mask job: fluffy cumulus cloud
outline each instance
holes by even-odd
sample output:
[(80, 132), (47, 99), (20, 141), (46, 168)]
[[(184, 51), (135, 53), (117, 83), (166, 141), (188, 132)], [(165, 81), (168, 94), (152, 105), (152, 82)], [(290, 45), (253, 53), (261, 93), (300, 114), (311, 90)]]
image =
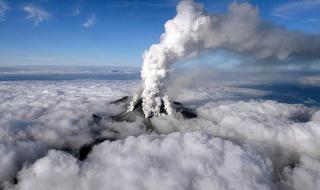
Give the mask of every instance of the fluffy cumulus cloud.
[[(319, 156), (319, 144), (316, 139), (319, 138), (319, 122), (317, 118), (318, 112), (310, 108), (299, 105), (282, 104), (277, 102), (271, 101), (221, 101), (218, 103), (212, 102), (198, 108), (198, 113), (202, 119), (191, 120), (182, 122), (175, 119), (166, 118), (160, 118), (154, 119), (154, 123), (158, 126), (158, 130), (164, 133), (170, 133), (174, 131), (205, 130), (209, 133), (241, 144), (245, 143), (258, 149), (273, 160), (275, 164), (279, 164), (283, 161), (287, 160), (286, 164), (294, 160), (296, 155), (314, 155)], [(284, 156), (278, 158), (279, 155)]]
[(0, 187), (2, 187), (13, 182), (14, 177), (15, 178), (16, 174), (21, 168), (24, 164), (31, 163), (33, 162), (40, 157), (45, 156), (46, 153), (48, 149), (45, 145), (40, 143), (34, 142), (18, 142), (14, 144), (0, 144), (0, 169), (1, 167), (0, 176)]
[(301, 156), (300, 160), (300, 164), (299, 167), (295, 168), (292, 170), (288, 168), (287, 167), (285, 171), (286, 176), (288, 179), (288, 181), (286, 185), (290, 186), (290, 185), (294, 187), (294, 189), (300, 189), (313, 190), (317, 189), (320, 185), (320, 162), (316, 159), (311, 157), (305, 156)]
[(1, 82), (0, 92), (0, 172), (0, 187), (8, 183), (13, 181), (16, 174), (24, 164), (31, 163), (35, 160), (44, 155), (49, 148), (75, 150), (86, 144), (94, 141), (94, 126), (90, 127), (91, 117), (92, 113), (101, 112), (103, 111), (110, 114), (117, 112), (122, 109), (108, 103), (115, 98), (119, 98), (129, 93), (130, 89), (137, 85), (137, 81), (125, 82), (110, 81), (112, 82), (90, 82), (86, 83), (80, 82), (62, 82), (58, 83), (52, 82)]
[(309, 189), (316, 189), (319, 182), (319, 166), (320, 146), (318, 140), (320, 137), (319, 111), (299, 105), (284, 104), (272, 101), (229, 101), (212, 102), (198, 108), (198, 113), (200, 118), (191, 120), (182, 120), (166, 116), (154, 119), (153, 122), (159, 132), (167, 134), (177, 131), (206, 131), (206, 133), (219, 138), (231, 141), (244, 147), (250, 147), (258, 151), (260, 155), (271, 160), (274, 176), (273, 176), (276, 189), (299, 189), (303, 186)]
[(198, 132), (192, 133), (176, 133), (165, 136), (152, 135), (135, 137), (130, 137), (123, 141), (118, 141), (113, 143), (105, 142), (96, 147), (90, 155), (86, 162), (80, 164), (72, 157), (61, 152), (51, 151), (46, 157), (39, 160), (31, 167), (20, 172), (19, 178), (20, 182), (17, 189), (63, 189), (104, 189), (108, 186), (108, 189), (164, 189), (168, 190), (199, 189), (258, 189), (264, 190), (271, 189), (272, 173), (269, 161), (264, 159), (258, 154), (253, 151), (244, 149), (233, 143), (220, 139), (211, 137), (206, 134)]
[(36, 7), (32, 5), (26, 5), (28, 6), (24, 6), (23, 9), (27, 14), (26, 19), (34, 20), (34, 25), (37, 26), (42, 22), (49, 19), (50, 15), (49, 13), (42, 9), (38, 7)]
[[(197, 109), (198, 117), (193, 119), (185, 120), (176, 115), (152, 118), (151, 122), (155, 126), (157, 133), (147, 134), (143, 128), (143, 118), (134, 122), (120, 122), (104, 121), (102, 129), (91, 124), (91, 113), (117, 114), (125, 109), (119, 105), (112, 105), (108, 102), (132, 93), (139, 85), (139, 81), (96, 81), (44, 82), (31, 81), (29, 82), (1, 82), (0, 92), (0, 135), (0, 180), (1, 188), (9, 189), (153, 189), (279, 189), (298, 190), (302, 187), (312, 190), (319, 186), (320, 145), (318, 141), (320, 137), (320, 111), (315, 107), (308, 107), (298, 104), (289, 104), (259, 99), (267, 92), (252, 90), (229, 83), (212, 84), (207, 82), (197, 82), (198, 86), (191, 84), (178, 85), (181, 81), (172, 82), (172, 86), (181, 86), (178, 93), (172, 92), (170, 96), (178, 101)], [(93, 141), (97, 135), (109, 139), (95, 146), (86, 159), (80, 161), (73, 151)], [(261, 100), (249, 100), (254, 97)], [(183, 83), (190, 83), (186, 79)]]
[[(104, 87), (102, 84), (85, 84), (86, 88), (79, 87), (80, 84), (72, 83), (63, 84), (58, 85), (54, 83), (49, 84), (43, 83), (23, 83), (3, 84), (0, 91), (7, 92), (2, 95), (2, 102), (0, 106), (1, 112), (1, 142), (7, 142), (26, 141), (30, 139), (42, 141), (49, 145), (60, 147), (67, 144), (73, 147), (77, 147), (89, 141), (90, 141), (89, 130), (87, 126), (92, 113), (104, 111), (110, 109), (110, 113), (114, 112), (117, 108), (108, 106), (108, 102), (115, 97), (120, 97), (128, 91), (117, 88), (118, 83), (116, 82)], [(125, 89), (130, 89), (130, 83), (128, 86), (124, 86)]]

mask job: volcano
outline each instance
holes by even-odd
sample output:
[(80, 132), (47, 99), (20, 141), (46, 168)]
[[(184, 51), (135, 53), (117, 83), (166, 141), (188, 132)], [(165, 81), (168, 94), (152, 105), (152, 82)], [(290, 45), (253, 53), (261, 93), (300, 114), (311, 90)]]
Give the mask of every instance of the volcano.
[[(157, 116), (153, 116), (146, 118), (142, 108), (142, 99), (138, 99), (134, 105), (132, 111), (126, 111), (113, 116), (106, 115), (102, 113), (96, 113), (92, 114), (92, 121), (89, 123), (93, 124), (91, 130), (92, 135), (93, 133), (94, 140), (90, 143), (84, 145), (78, 150), (73, 150), (66, 146), (63, 150), (70, 153), (82, 161), (86, 159), (88, 154), (89, 154), (94, 146), (102, 142), (106, 141), (113, 141), (118, 139), (109, 137), (107, 138), (100, 134), (102, 129), (109, 128), (101, 121), (108, 120), (114, 122), (134, 122), (139, 118), (143, 120), (144, 127), (147, 133), (157, 132), (156, 128), (152, 124), (152, 118)], [(189, 119), (196, 118), (197, 114), (195, 110), (186, 107), (181, 103), (174, 101), (170, 102), (172, 108), (175, 112), (171, 115), (179, 119)], [(126, 96), (122, 98), (109, 103), (112, 104), (122, 106), (126, 110), (129, 106), (133, 98), (130, 96)], [(169, 115), (165, 110), (163, 100), (161, 105), (160, 110), (161, 115)], [(117, 133), (116, 131), (113, 132)]]
[[(101, 123), (100, 121), (104, 119), (109, 119), (114, 122), (133, 122), (137, 120), (139, 118), (143, 118), (147, 131), (152, 131), (156, 132), (155, 127), (153, 127), (151, 120), (151, 119), (156, 116), (151, 116), (146, 118), (142, 108), (142, 100), (141, 98), (136, 101), (132, 110), (133, 111), (125, 111), (119, 114), (112, 116), (107, 117), (100, 114), (93, 114), (92, 117), (94, 122), (98, 125), (102, 124)], [(198, 116), (197, 115), (196, 111), (190, 108), (185, 107), (182, 103), (174, 101), (170, 101), (171, 105), (174, 112), (173, 116), (177, 118), (188, 119), (196, 118)], [(128, 108), (131, 101), (132, 101), (132, 97), (128, 96), (126, 96), (122, 98), (112, 102), (110, 103), (113, 104), (120, 105), (124, 107), (124, 108)], [(168, 114), (165, 109), (163, 101), (162, 102), (160, 109), (160, 114), (163, 115), (168, 115)]]

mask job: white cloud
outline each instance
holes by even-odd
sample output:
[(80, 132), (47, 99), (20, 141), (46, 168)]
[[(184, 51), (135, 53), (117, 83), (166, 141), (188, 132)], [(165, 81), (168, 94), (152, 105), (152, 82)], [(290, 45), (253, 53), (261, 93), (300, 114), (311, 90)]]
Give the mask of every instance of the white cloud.
[(294, 189), (298, 190), (302, 189), (307, 190), (315, 190), (319, 188), (320, 186), (320, 163), (317, 159), (303, 155), (300, 159), (299, 167), (293, 168), (295, 169), (286, 168), (285, 172), (286, 176), (288, 179), (288, 184)]
[[(106, 141), (96, 146), (85, 161), (80, 162), (68, 153), (49, 149), (67, 147), (76, 149), (93, 139), (92, 126), (88, 124), (92, 113), (99, 112), (111, 115), (124, 109), (117, 106), (113, 106), (107, 103), (124, 95), (130, 95), (139, 85), (138, 81), (42, 81), (0, 82), (0, 188), (11, 189), (78, 189), (155, 189), (210, 189), (214, 187), (218, 189), (270, 189), (284, 185), (290, 190), (298, 190), (301, 184), (308, 189), (318, 187), (320, 176), (320, 150), (320, 110), (301, 105), (280, 103), (275, 101), (249, 100), (243, 96), (259, 98), (264, 92), (233, 86), (219, 81), (215, 83), (205, 77), (205, 82), (194, 81), (197, 85), (180, 85), (181, 94), (176, 94), (174, 98), (197, 109), (199, 117), (191, 120), (186, 120), (168, 116), (151, 119), (160, 134), (146, 134), (142, 128), (142, 120), (133, 123), (104, 121), (103, 127), (96, 129), (103, 137), (115, 136), (119, 141)], [(19, 173), (17, 185), (11, 184), (18, 171)], [(48, 151), (47, 155), (42, 157)]]
[(79, 8), (76, 8), (76, 10), (75, 8), (71, 14), (71, 16), (75, 16), (80, 15), (81, 12)]
[[(31, 163), (46, 153), (47, 149), (54, 148), (61, 149), (63, 148), (76, 149), (85, 144), (92, 141), (94, 137), (90, 127), (88, 128), (92, 113), (101, 112), (108, 114), (114, 114), (119, 112), (120, 107), (109, 105), (108, 102), (124, 95), (130, 94), (130, 89), (137, 85), (136, 81), (128, 82), (124, 81), (97, 82), (62, 82), (58, 83), (54, 82), (1, 82), (0, 91), (0, 108), (0, 190), (4, 184), (13, 180), (16, 174), (21, 168), (23, 164), (27, 162)], [(108, 130), (103, 134), (108, 135)], [(29, 156), (28, 151), (32, 156)]]
[(320, 8), (320, 0), (302, 0), (300, 1), (291, 1), (280, 6), (275, 8), (272, 12), (273, 16), (275, 16), (285, 18), (290, 18), (290, 14), (294, 14), (300, 11), (316, 10)]
[(114, 82), (90, 82), (86, 83), (68, 82), (56, 84), (53, 82), (14, 82), (2, 83), (0, 90), (8, 92), (1, 98), (0, 109), (0, 137), (2, 142), (11, 143), (17, 141), (26, 141), (29, 139), (34, 139), (45, 143), (54, 147), (60, 147), (67, 144), (73, 147), (78, 147), (92, 140), (90, 136), (90, 131), (87, 127), (92, 114), (96, 112), (102, 112), (113, 113), (119, 111), (116, 107), (108, 105), (109, 101), (113, 100), (129, 93), (130, 89), (137, 85), (135, 81), (127, 82)]
[(1, 167), (0, 174), (0, 188), (2, 188), (8, 184), (13, 182), (13, 178), (15, 177), (17, 172), (20, 170), (23, 165), (24, 164), (33, 162), (40, 157), (46, 156), (45, 155), (47, 151), (47, 147), (43, 144), (37, 142), (33, 142), (29, 141), (31, 142), (18, 142), (11, 144), (0, 144), (0, 169)]
[(150, 135), (144, 135), (137, 137), (130, 137), (122, 141), (110, 142), (105, 142), (95, 147), (87, 160), (79, 165), (75, 159), (69, 155), (61, 152), (54, 151), (50, 151), (47, 157), (42, 158), (29, 168), (20, 172), (19, 179), (18, 189), (24, 190), (35, 189), (69, 189), (118, 189), (145, 190), (149, 189), (174, 190), (189, 190), (226, 189), (235, 190), (240, 187), (244, 189), (252, 190), (256, 189), (267, 190), (271, 190), (272, 182), (272, 169), (269, 161), (264, 159), (255, 152), (249, 149), (244, 149), (232, 142), (217, 138), (213, 138), (204, 133), (198, 132), (191, 133), (177, 133), (166, 136)]
[(300, 83), (307, 86), (311, 86), (320, 87), (320, 76), (308, 76), (310, 77), (305, 77), (300, 80)]
[(7, 4), (4, 0), (0, 0), (0, 20), (4, 20), (6, 12), (9, 10), (9, 6)]
[(50, 15), (49, 13), (44, 10), (39, 8), (32, 5), (27, 5), (29, 6), (24, 6), (23, 9), (28, 15), (27, 14), (26, 19), (33, 19), (34, 21), (34, 25), (36, 26), (42, 22), (49, 19)]
[(89, 28), (95, 25), (96, 23), (96, 16), (94, 15), (90, 15), (87, 19), (85, 23), (84, 23), (81, 25), (87, 28)]

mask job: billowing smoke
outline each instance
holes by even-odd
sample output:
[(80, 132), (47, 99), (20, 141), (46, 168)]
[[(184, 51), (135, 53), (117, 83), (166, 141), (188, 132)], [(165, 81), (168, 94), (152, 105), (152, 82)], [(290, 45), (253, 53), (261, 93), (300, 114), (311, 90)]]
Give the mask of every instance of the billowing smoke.
[(144, 89), (142, 93), (143, 103), (143, 109), (146, 117), (160, 114), (161, 105), (164, 105), (168, 113), (170, 113), (170, 104), (164, 102), (169, 100), (166, 94), (166, 80), (170, 71), (170, 66), (180, 60), (196, 56), (205, 51), (211, 51), (220, 48), (230, 51), (251, 56), (260, 59), (269, 58), (284, 59), (290, 56), (294, 56), (315, 58), (320, 49), (320, 40), (319, 36), (300, 34), (302, 33), (288, 31), (284, 28), (260, 20), (258, 8), (246, 3), (239, 3), (235, 2), (230, 5), (228, 13), (223, 15), (211, 14), (207, 14), (204, 10), (203, 5), (192, 0), (182, 0), (177, 7), (177, 15), (172, 19), (166, 22), (165, 27), (165, 31), (161, 36), (160, 43), (152, 45), (145, 53), (143, 59), (142, 77), (144, 81)]

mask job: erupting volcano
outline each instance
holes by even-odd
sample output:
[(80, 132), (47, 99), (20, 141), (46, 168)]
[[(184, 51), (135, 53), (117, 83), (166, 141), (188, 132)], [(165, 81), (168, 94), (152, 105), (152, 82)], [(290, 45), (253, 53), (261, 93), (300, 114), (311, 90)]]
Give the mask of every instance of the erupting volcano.
[[(144, 118), (144, 122), (147, 131), (155, 131), (155, 129), (150, 120), (153, 116), (152, 115), (146, 116), (143, 110), (143, 103), (141, 98), (139, 99), (133, 100), (133, 98), (128, 96), (126, 96), (122, 98), (113, 102), (110, 103), (119, 105), (120, 104), (126, 108), (128, 107), (130, 108), (126, 111), (117, 115), (109, 117), (112, 121), (121, 122), (125, 121), (128, 122), (133, 122), (137, 120), (139, 118)], [(195, 110), (186, 107), (181, 103), (173, 101), (168, 102), (168, 103), (166, 103), (162, 101), (161, 104), (160, 109), (158, 113), (164, 115), (169, 115), (167, 114), (173, 115), (178, 118), (189, 119), (191, 119), (197, 117), (197, 114)], [(95, 123), (100, 124), (101, 119), (109, 119), (102, 115), (93, 114), (93, 119)], [(166, 108), (168, 105), (169, 102), (170, 105), (170, 112), (167, 111)]]
[(315, 40), (312, 36), (286, 30), (286, 29), (260, 20), (258, 8), (246, 3), (240, 3), (234, 2), (229, 7), (229, 11), (226, 15), (214, 14), (209, 14), (205, 12), (203, 5), (192, 0), (181, 0), (177, 7), (177, 14), (173, 19), (169, 20), (165, 23), (165, 32), (161, 35), (160, 42), (151, 46), (143, 55), (143, 64), (141, 73), (141, 77), (143, 81), (142, 88), (142, 92), (138, 93), (133, 97), (126, 113), (127, 116), (138, 108), (145, 118), (149, 118), (166, 114), (171, 115), (180, 110), (175, 102), (172, 102), (166, 94), (166, 87), (169, 74), (172, 70), (172, 65), (180, 61), (194, 57), (204, 52), (220, 49), (224, 49), (235, 53), (248, 55), (257, 59), (271, 58), (280, 59), (286, 59), (289, 55), (296, 56), (312, 57), (317, 56), (317, 51), (320, 46), (319, 40)]
[[(282, 1), (252, 1), (228, 2), (204, 0), (178, 0), (141, 0), (103, 1), (99, 0), (55, 1), (16, 1), (0, 0), (1, 48), (0, 59), (0, 190), (92, 190), (157, 190), (239, 190), (315, 190), (320, 188), (320, 33), (315, 27), (319, 20), (320, 0)], [(156, 41), (162, 32), (159, 41), (147, 48), (140, 62), (141, 48)], [(165, 23), (162, 33), (163, 17), (173, 17)], [(205, 10), (204, 4), (216, 11), (211, 13)], [(33, 30), (24, 23), (34, 21)], [(294, 14), (303, 10), (294, 23)], [(79, 27), (75, 26), (81, 19), (85, 22)], [(25, 19), (21, 18), (21, 10), (26, 13)], [(74, 3), (75, 12), (69, 15)], [(263, 9), (260, 15), (258, 7)]]

